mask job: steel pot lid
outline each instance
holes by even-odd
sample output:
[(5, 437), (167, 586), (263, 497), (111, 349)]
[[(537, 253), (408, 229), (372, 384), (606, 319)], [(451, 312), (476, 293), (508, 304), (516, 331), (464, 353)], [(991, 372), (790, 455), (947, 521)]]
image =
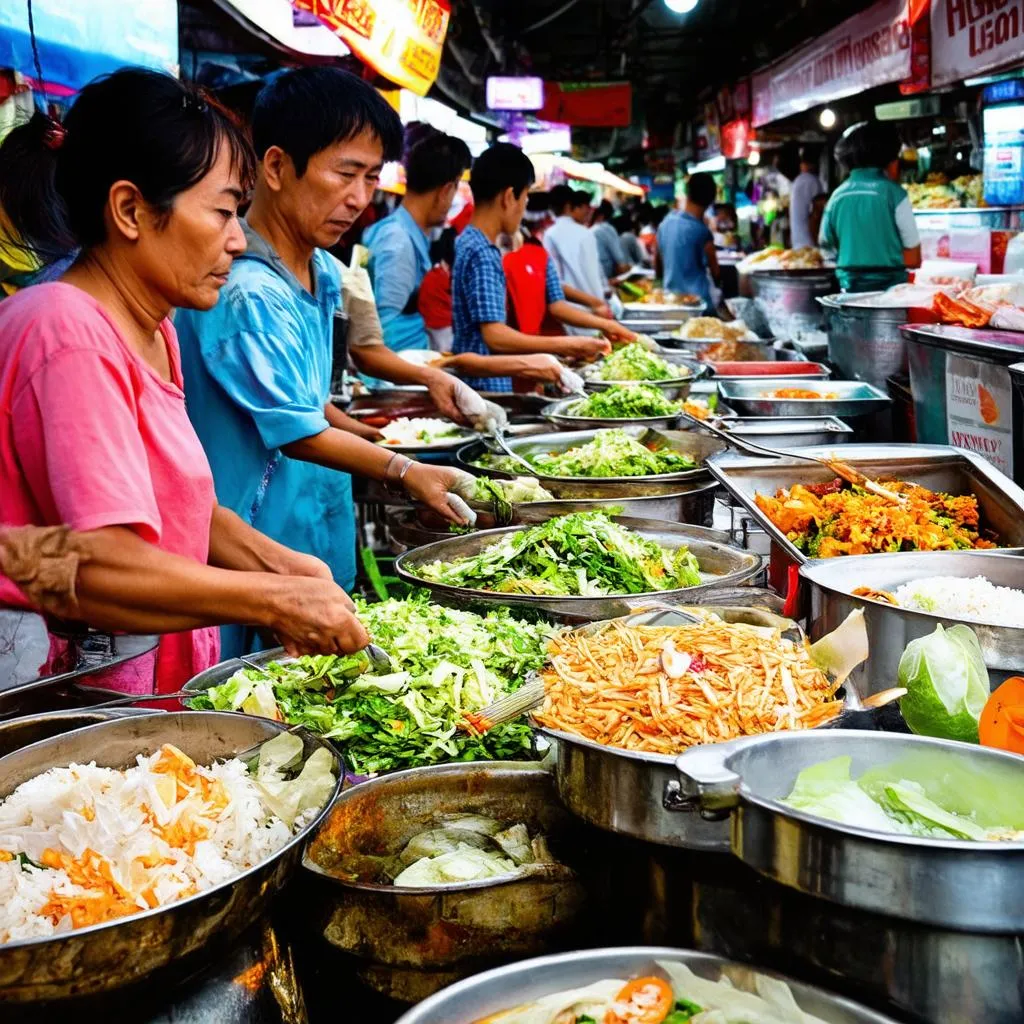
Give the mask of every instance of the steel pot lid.
[(1006, 787), (1008, 792), (1019, 792), (1024, 807), (1024, 757), (970, 744), (895, 733), (824, 730), (773, 734), (689, 749), (677, 759), (681, 802), (714, 821), (732, 815), (732, 852), (756, 871), (792, 888), (846, 906), (942, 928), (976, 932), (1017, 933), (1024, 931), (1024, 841), (972, 841), (900, 835), (832, 821), (782, 804), (801, 770), (839, 756), (851, 757), (851, 778), (857, 780), (870, 769), (895, 765), (903, 777), (928, 787), (939, 778), (935, 766), (947, 759), (947, 772), (987, 787)]

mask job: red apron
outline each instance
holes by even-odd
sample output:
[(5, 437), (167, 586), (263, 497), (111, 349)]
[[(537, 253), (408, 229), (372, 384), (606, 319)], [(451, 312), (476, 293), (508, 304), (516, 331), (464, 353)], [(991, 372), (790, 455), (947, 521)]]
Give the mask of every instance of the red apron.
[(526, 242), (517, 251), (506, 254), (503, 258), (503, 266), (507, 282), (511, 319), (517, 330), (529, 335), (548, 335), (565, 333), (547, 314), (546, 274), (549, 255), (541, 244)]

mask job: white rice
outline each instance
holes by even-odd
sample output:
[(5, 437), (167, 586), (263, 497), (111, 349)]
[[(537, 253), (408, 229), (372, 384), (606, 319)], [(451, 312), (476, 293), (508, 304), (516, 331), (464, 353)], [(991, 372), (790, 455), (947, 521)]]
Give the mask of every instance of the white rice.
[[(98, 855), (141, 912), (150, 908), (144, 892), (160, 906), (216, 886), (260, 863), (291, 840), (294, 831), (265, 808), (255, 781), (238, 759), (208, 767), (196, 766), (195, 773), (223, 785), (227, 798), (226, 806), (214, 807), (203, 799), (199, 786), (165, 800), (169, 775), (151, 771), (162, 752), (139, 757), (136, 766), (123, 771), (88, 764), (54, 768), (20, 785), (0, 806), (0, 852), (22, 854), (39, 866), (46, 850), (81, 860), (88, 850)], [(61, 868), (32, 866), (17, 859), (0, 859), (0, 944), (69, 931), (74, 927), (69, 913), (54, 921), (54, 913), (39, 913), (56, 894), (96, 899), (96, 889), (82, 888)], [(208, 833), (196, 841), (191, 853), (180, 844), (172, 845), (156, 828), (170, 828), (177, 824), (197, 824)], [(298, 829), (311, 818), (304, 814), (295, 824)]]
[(942, 617), (1024, 628), (1024, 591), (995, 585), (982, 576), (971, 578), (947, 577), (930, 577), (902, 585), (892, 592), (900, 606), (909, 609), (928, 612)]

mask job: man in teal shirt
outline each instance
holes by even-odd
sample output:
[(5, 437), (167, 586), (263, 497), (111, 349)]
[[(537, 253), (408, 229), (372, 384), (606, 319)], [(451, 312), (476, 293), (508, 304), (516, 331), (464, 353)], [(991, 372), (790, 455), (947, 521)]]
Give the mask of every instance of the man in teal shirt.
[(900, 140), (894, 129), (877, 122), (863, 122), (848, 129), (836, 145), (835, 156), (850, 172), (848, 179), (833, 192), (825, 209), (820, 230), (819, 245), (837, 253), (837, 275), (843, 291), (858, 292), (882, 290), (907, 280), (907, 269), (921, 266), (921, 245), (909, 197), (898, 181)]
[[(217, 306), (206, 313), (179, 310), (175, 322), (181, 347), (189, 414), (210, 461), (219, 502), (276, 540), (326, 561), (339, 585), (350, 590), (355, 580), (355, 520), (349, 472), (357, 472), (404, 490), (457, 522), (446, 498), (456, 471), (412, 462), (356, 436), (352, 421), (330, 403), (333, 323), (342, 301), (338, 263), (327, 253), (371, 200), (384, 160), (400, 153), (402, 128), (396, 114), (370, 85), (336, 68), (318, 67), (282, 73), (263, 89), (256, 101), (251, 132), (261, 166), (245, 227), (249, 250), (236, 259)], [(260, 648), (264, 641), (247, 627), (226, 627), (222, 632), (222, 652), (228, 657)]]
[(417, 307), (419, 286), (431, 265), (428, 233), (445, 223), (460, 180), (472, 161), (469, 151), (463, 140), (435, 131), (431, 132), (414, 144), (405, 157), (406, 194), (402, 202), (391, 215), (371, 226), (363, 235), (363, 242), (370, 250), (369, 270), (386, 345), (394, 352), (429, 348), (429, 341), (424, 321)]

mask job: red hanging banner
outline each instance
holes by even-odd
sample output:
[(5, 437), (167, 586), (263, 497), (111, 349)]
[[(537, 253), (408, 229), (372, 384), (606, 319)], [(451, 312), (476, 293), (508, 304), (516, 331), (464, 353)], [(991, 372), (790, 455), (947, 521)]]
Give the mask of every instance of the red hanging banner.
[(579, 127), (625, 127), (631, 123), (632, 101), (631, 85), (627, 83), (561, 83), (545, 82), (545, 106), (535, 115), (541, 120), (557, 122)]
[(293, 0), (293, 7), (313, 14), (339, 36), (358, 57), (384, 77), (420, 95), (426, 95), (438, 75), (444, 42), (451, 15), (450, 0)]

